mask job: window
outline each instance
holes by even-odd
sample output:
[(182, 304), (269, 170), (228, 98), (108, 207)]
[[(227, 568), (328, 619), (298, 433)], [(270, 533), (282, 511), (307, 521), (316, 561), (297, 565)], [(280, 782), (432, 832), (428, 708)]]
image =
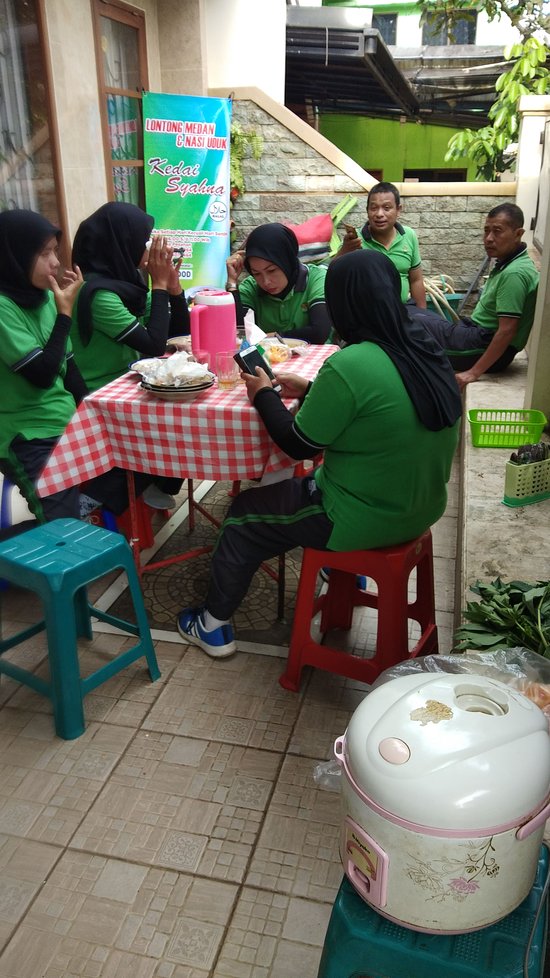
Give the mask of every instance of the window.
[(387, 45), (396, 45), (397, 14), (373, 14), (372, 23), (372, 27), (378, 30), (382, 38)]
[(101, 107), (107, 168), (107, 178), (111, 199), (144, 205), (142, 91), (148, 87), (145, 52), (145, 21), (142, 13), (124, 5), (103, 0), (94, 0), (94, 22)]
[(17, 208), (29, 209), (39, 212), (56, 224), (60, 224), (60, 209), (51, 136), (50, 102), (48, 78), (42, 44), (42, 32), (38, 0), (0, 0), (0, 209)]
[(442, 168), (440, 169), (407, 169), (403, 171), (403, 182), (461, 182), (467, 180), (467, 169), (460, 169)]
[(477, 14), (474, 10), (471, 14), (459, 15), (451, 24), (447, 16), (441, 27), (435, 28), (433, 24), (424, 23), (422, 31), (422, 43), (428, 45), (471, 44), (475, 44), (477, 18)]

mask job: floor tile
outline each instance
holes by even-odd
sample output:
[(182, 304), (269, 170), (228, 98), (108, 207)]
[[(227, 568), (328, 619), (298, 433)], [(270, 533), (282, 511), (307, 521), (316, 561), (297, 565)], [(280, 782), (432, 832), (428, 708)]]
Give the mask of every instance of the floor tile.
[(135, 860), (145, 863), (232, 881), (242, 880), (267, 807), (280, 766), (281, 756), (273, 753), (214, 742), (143, 731), (137, 735), (101, 796), (93, 806), (71, 842), (74, 847)]
[(327, 902), (333, 902), (342, 876), (342, 870), (338, 850), (341, 809), (339, 793), (316, 788), (313, 778), (314, 761), (308, 758), (287, 756), (275, 788), (245, 881), (246, 885), (263, 888), (279, 893)]
[(144, 729), (211, 739), (282, 752), (287, 746), (300, 705), (300, 696), (291, 695), (280, 686), (278, 679), (284, 667), (280, 660), (242, 653), (222, 661), (210, 659), (200, 650), (191, 648), (171, 675), (170, 683), (157, 700), (143, 724)]

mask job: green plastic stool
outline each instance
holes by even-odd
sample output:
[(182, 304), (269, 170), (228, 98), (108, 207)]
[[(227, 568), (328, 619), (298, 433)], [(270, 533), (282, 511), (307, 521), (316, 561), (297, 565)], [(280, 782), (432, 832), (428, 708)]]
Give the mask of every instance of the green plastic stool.
[(549, 869), (548, 849), (542, 845), (535, 882), (530, 893), (517, 909), (491, 926), (469, 933), (450, 935), (435, 935), (418, 932), (397, 925), (378, 914), (361, 899), (345, 876), (337, 895), (327, 930), (318, 978), (444, 978), (524, 978), (523, 963), (531, 931), (540, 908), (528, 959), (528, 978), (542, 978), (545, 960), (548, 901), (544, 886)]
[[(52, 702), (56, 734), (67, 740), (78, 738), (85, 730), (83, 696), (141, 657), (145, 656), (151, 680), (155, 681), (160, 675), (138, 578), (130, 546), (122, 535), (75, 519), (59, 519), (29, 530), (0, 544), (0, 578), (39, 594), (43, 604), (44, 619), (9, 638), (0, 640), (0, 671), (49, 698)], [(80, 677), (77, 642), (79, 636), (92, 639), (91, 616), (139, 637), (139, 642), (85, 678)], [(119, 567), (126, 572), (137, 621), (136, 625), (102, 612), (88, 603), (86, 585)], [(45, 629), (47, 634), (50, 678), (48, 682), (2, 658), (3, 653)]]

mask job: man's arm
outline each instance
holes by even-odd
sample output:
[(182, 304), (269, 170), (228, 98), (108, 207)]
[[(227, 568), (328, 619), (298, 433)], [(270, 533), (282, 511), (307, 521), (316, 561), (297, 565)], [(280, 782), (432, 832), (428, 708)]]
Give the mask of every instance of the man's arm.
[(415, 301), (417, 308), (426, 309), (427, 307), (426, 295), (421, 265), (409, 270), (408, 275), (411, 298)]
[(458, 383), (461, 390), (469, 383), (476, 381), (497, 361), (514, 339), (519, 325), (519, 318), (507, 317), (499, 317), (499, 324), (494, 336), (487, 348), (471, 369), (455, 374)]

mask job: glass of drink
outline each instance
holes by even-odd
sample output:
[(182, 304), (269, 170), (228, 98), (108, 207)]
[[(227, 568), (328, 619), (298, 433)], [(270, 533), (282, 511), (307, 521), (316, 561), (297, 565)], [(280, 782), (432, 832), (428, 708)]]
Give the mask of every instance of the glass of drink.
[(228, 390), (233, 388), (240, 382), (240, 372), (239, 367), (233, 357), (234, 351), (219, 352), (215, 356), (215, 370), (218, 381), (218, 387), (223, 390)]

